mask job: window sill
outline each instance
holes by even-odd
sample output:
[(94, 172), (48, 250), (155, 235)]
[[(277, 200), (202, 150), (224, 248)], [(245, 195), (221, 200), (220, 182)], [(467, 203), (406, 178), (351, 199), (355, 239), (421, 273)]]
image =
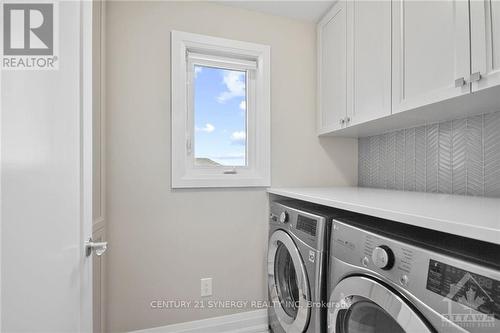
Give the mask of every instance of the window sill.
[(236, 175), (223, 175), (207, 178), (181, 178), (176, 180), (172, 180), (172, 189), (191, 188), (226, 188), (249, 187), (270, 187), (271, 185), (270, 179), (263, 177), (243, 177)]

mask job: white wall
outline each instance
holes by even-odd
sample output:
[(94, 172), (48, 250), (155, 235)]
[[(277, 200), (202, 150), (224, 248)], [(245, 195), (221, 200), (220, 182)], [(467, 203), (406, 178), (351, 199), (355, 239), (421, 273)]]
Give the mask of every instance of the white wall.
[(352, 185), (357, 183), (357, 140), (329, 138), (318, 140), (315, 131), (315, 26), (311, 24), (210, 3), (142, 2), (126, 2), (110, 1), (106, 10), (106, 175), (109, 252), (108, 257), (108, 331), (122, 331), (159, 326), (237, 312), (246, 309), (204, 309), (156, 310), (149, 307), (151, 300), (199, 300), (200, 277), (214, 277), (214, 299), (236, 299), (251, 300), (266, 299), (267, 194), (263, 188), (243, 189), (170, 190), (170, 33), (173, 29), (271, 45), (272, 51), (272, 186), (309, 185), (313, 186)]

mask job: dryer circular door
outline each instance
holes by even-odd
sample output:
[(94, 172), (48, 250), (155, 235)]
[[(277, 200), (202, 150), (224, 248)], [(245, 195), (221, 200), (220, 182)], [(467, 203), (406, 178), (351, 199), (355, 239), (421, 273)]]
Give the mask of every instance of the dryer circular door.
[(330, 296), (328, 315), (328, 333), (390, 332), (393, 333), (417, 332), (421, 333), (434, 332), (426, 323), (418, 313), (402, 298), (394, 292), (372, 278), (359, 276), (352, 276), (346, 278), (337, 284)]
[(280, 324), (286, 332), (303, 332), (307, 326), (310, 314), (310, 293), (306, 270), (299, 251), (291, 237), (285, 232), (281, 230), (276, 230), (269, 239), (268, 262), (268, 283), (270, 296), (275, 313)]

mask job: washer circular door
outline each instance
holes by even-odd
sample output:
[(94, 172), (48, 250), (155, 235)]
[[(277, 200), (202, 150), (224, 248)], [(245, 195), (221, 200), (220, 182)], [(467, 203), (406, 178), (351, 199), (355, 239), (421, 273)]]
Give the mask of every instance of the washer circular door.
[(310, 303), (310, 291), (306, 271), (298, 249), (290, 236), (285, 232), (281, 230), (277, 230), (270, 236), (268, 255), (268, 282), (271, 301), (279, 322), (287, 333), (304, 332), (308, 323), (310, 312), (309, 301)]
[(382, 284), (371, 278), (359, 276), (354, 276), (346, 278), (337, 284), (330, 296), (328, 315), (328, 333), (390, 332), (393, 333), (417, 332), (421, 333), (434, 332), (426, 323), (418, 313), (403, 299)]

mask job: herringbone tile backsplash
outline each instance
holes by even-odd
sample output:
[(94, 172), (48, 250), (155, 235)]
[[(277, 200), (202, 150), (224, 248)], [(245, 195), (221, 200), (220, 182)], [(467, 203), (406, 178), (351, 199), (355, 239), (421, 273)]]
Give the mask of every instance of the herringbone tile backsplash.
[(401, 130), (380, 135), (359, 139), (359, 186), (402, 190), (496, 197), (500, 197), (500, 112), (496, 112), (472, 117)]

